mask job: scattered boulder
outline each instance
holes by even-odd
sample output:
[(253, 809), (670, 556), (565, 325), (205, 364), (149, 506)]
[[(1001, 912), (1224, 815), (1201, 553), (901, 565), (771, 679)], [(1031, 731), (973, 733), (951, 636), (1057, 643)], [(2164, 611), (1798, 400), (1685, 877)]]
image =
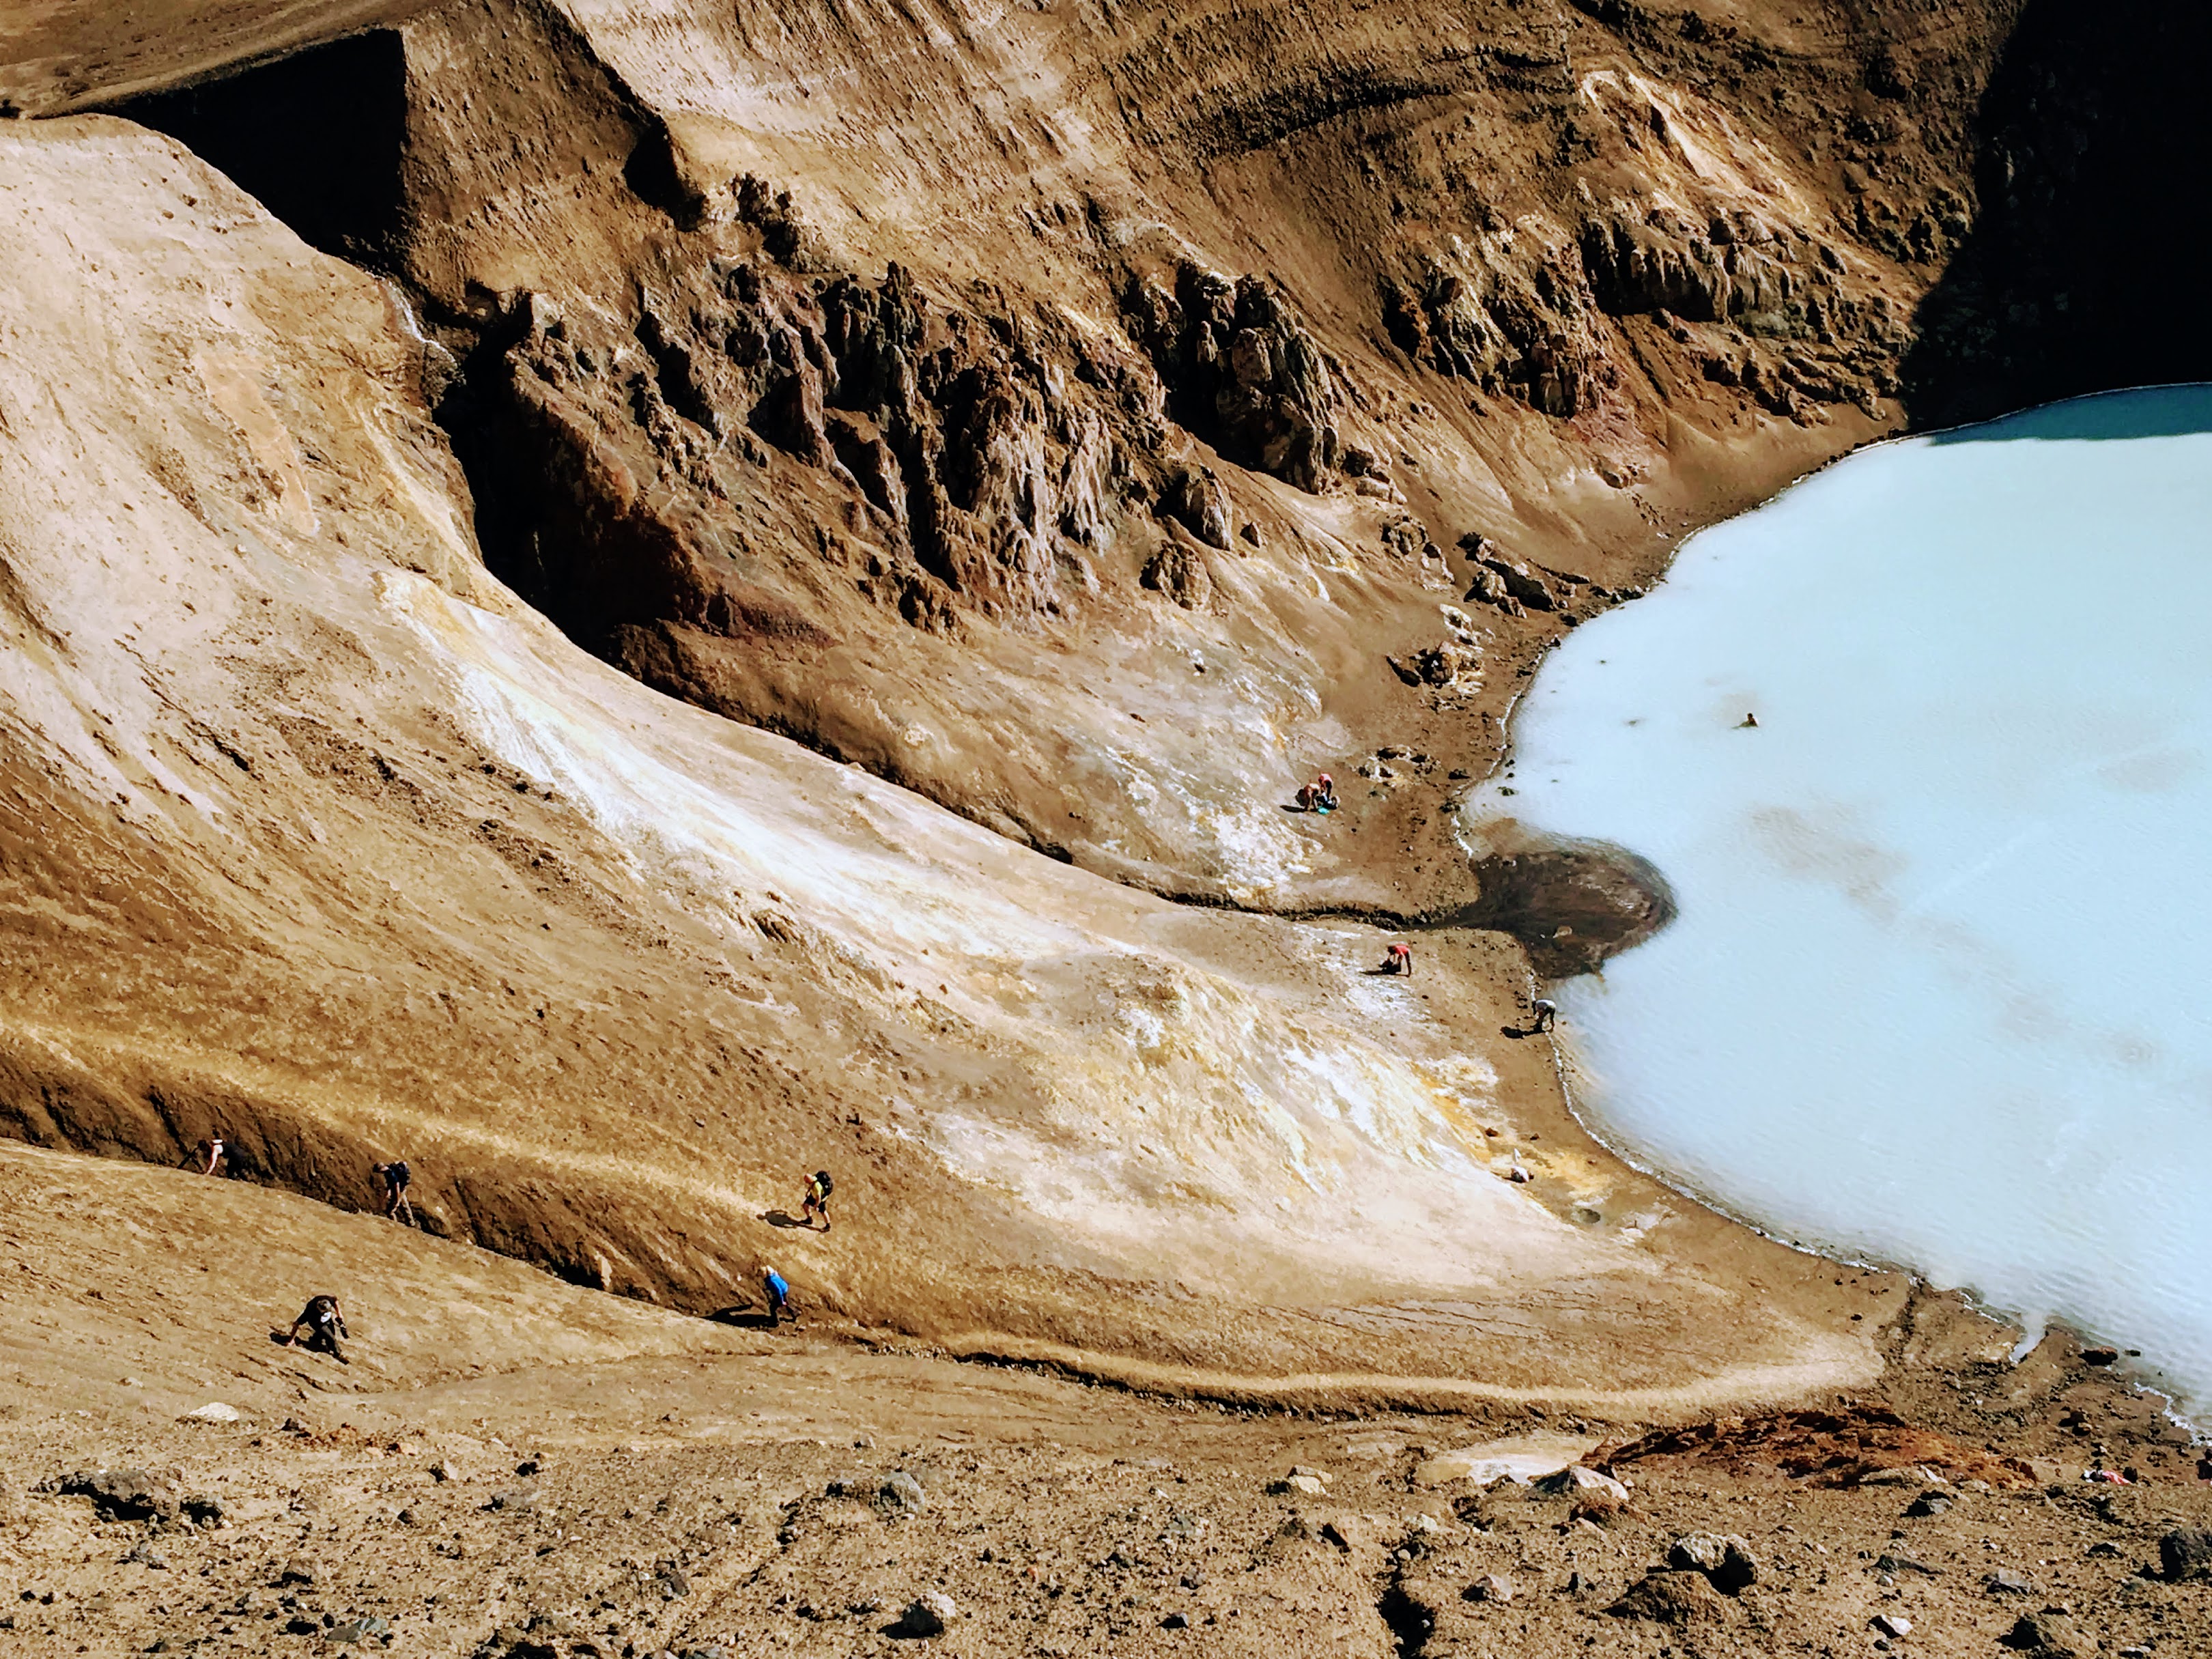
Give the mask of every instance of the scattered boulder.
[(1510, 1581), (1497, 1574), (1486, 1574), (1474, 1581), (1463, 1593), (1463, 1599), (1470, 1601), (1500, 1604), (1509, 1603), (1514, 1597), (1514, 1589)]
[(2037, 1659), (2080, 1659), (2094, 1649), (2094, 1644), (2087, 1641), (2066, 1617), (2050, 1608), (2022, 1615), (1999, 1641), (2004, 1646)]
[(1162, 593), (1185, 610), (1203, 610), (1212, 596), (1212, 580), (1203, 556), (1186, 544), (1172, 538), (1164, 540), (1142, 568), (1139, 580), (1145, 588)]
[(1942, 1516), (1954, 1507), (1954, 1498), (1941, 1491), (1928, 1490), (1916, 1498), (1905, 1512), (1907, 1518), (1927, 1518)]
[(2086, 1364), (2094, 1367), (2108, 1367), (2117, 1364), (2121, 1355), (2116, 1348), (2100, 1346), (2088, 1348), (2082, 1351), (2081, 1358)]
[(2031, 1580), (2007, 1570), (2000, 1569), (1989, 1574), (1984, 1581), (1985, 1592), (1992, 1595), (2022, 1595), (2034, 1594), (2035, 1587)]
[(430, 1466), (428, 1472), (434, 1481), (441, 1484), (458, 1481), (460, 1477), (458, 1469), (448, 1461), (441, 1461)]
[(1629, 1496), (1627, 1487), (1618, 1479), (1577, 1463), (1541, 1477), (1531, 1483), (1536, 1491), (1547, 1494), (1579, 1494), (1602, 1492), (1625, 1503)]
[(124, 1564), (136, 1564), (156, 1570), (166, 1570), (167, 1562), (142, 1540), (134, 1546), (122, 1559)]
[(1759, 1575), (1758, 1565), (1747, 1541), (1740, 1536), (1692, 1534), (1676, 1540), (1668, 1551), (1668, 1565), (1672, 1570), (1696, 1571), (1704, 1574), (1717, 1590), (1733, 1596), (1756, 1582)]
[(921, 1513), (927, 1505), (927, 1493), (918, 1480), (905, 1470), (893, 1471), (882, 1480), (876, 1495), (875, 1507), (886, 1516)]
[(1679, 1626), (1725, 1618), (1731, 1605), (1713, 1586), (1705, 1574), (1694, 1571), (1662, 1570), (1650, 1572), (1606, 1610), (1610, 1616)]
[(211, 1401), (183, 1414), (181, 1421), (201, 1421), (220, 1424), (234, 1424), (243, 1420), (244, 1414), (236, 1408), (224, 1402)]
[(1160, 507), (1206, 544), (1226, 550), (1231, 545), (1230, 503), (1224, 490), (1211, 470), (1186, 465), (1178, 468), (1167, 482), (1159, 500)]
[(2171, 1582), (2212, 1575), (2212, 1528), (2177, 1528), (2168, 1531), (2159, 1541), (2161, 1576)]
[(316, 1571), (313, 1563), (304, 1558), (295, 1557), (287, 1560), (279, 1570), (274, 1581), (279, 1586), (296, 1585), (313, 1587), (316, 1579)]
[(1326, 1495), (1327, 1486), (1320, 1477), (1310, 1473), (1296, 1472), (1270, 1483), (1267, 1491), (1272, 1495), (1298, 1493), (1312, 1496)]
[(1875, 1629), (1885, 1636), (1892, 1638), (1901, 1638), (1909, 1634), (1913, 1627), (1911, 1621), (1902, 1615), (1885, 1613), (1875, 1615), (1870, 1623)]
[(931, 1592), (912, 1601), (886, 1633), (910, 1639), (929, 1639), (944, 1635), (957, 1611), (952, 1598), (941, 1592)]

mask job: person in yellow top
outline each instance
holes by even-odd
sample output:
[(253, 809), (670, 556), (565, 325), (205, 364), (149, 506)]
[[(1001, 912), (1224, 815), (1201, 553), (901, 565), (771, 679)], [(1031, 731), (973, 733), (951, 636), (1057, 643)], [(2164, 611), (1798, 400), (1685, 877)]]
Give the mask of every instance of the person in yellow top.
[(819, 1170), (808, 1179), (805, 1191), (803, 1206), (803, 1219), (811, 1226), (816, 1216), (819, 1215), (823, 1232), (830, 1230), (829, 1204), (833, 1188), (832, 1176), (825, 1170)]

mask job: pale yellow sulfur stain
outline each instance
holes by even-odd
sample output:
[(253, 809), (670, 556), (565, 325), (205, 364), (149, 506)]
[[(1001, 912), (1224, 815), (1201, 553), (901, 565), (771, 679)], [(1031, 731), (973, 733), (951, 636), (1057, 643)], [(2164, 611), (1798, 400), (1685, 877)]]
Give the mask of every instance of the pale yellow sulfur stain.
[(196, 355), (195, 366), (214, 405), (239, 428), (256, 461), (274, 483), (277, 492), (276, 517), (295, 533), (312, 536), (319, 531), (319, 520), (296, 441), (270, 405), (259, 382), (268, 366), (256, 356), (204, 352)]

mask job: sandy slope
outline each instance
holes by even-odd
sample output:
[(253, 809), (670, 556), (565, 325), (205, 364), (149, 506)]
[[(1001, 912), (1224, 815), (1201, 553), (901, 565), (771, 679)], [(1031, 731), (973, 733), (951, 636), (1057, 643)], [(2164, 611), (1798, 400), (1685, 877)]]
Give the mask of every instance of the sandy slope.
[[(443, 1227), (595, 1282), (706, 1310), (738, 1299), (771, 1255), (823, 1303), (861, 1322), (1149, 1356), (1200, 1370), (1467, 1374), (1510, 1389), (1776, 1394), (1868, 1376), (1875, 1358), (1838, 1307), (1784, 1289), (1814, 1278), (1781, 1254), (1744, 1246), (1571, 1139), (1540, 1044), (1499, 1038), (1519, 1018), (1510, 951), (1492, 935), (1437, 945), (1413, 983), (1364, 977), (1381, 939), (1359, 927), (1188, 912), (1033, 855), (856, 770), (664, 700), (588, 658), (501, 592), (473, 559), (449, 458), (409, 392), (410, 340), (375, 282), (314, 253), (159, 137), (94, 118), (8, 130), (0, 470), (8, 602), (8, 1112), (24, 1133), (167, 1160), (220, 1127), (252, 1176), (359, 1205), (374, 1156), (407, 1154)], [(824, 1237), (778, 1229), (797, 1171), (830, 1163), (854, 1224)], [(1516, 1188), (1495, 1173), (1515, 1146), (1544, 1180)], [(1737, 1278), (1741, 1249), (1775, 1258), (1755, 1287)]]
[[(1496, 1455), (1540, 1471), (1628, 1431), (1569, 1416), (1247, 1413), (823, 1340), (813, 1320), (773, 1333), (708, 1324), (560, 1284), (512, 1261), (285, 1194), (116, 1161), (0, 1146), (0, 1654), (390, 1651), (514, 1659), (679, 1653), (1231, 1654), (1528, 1656), (1859, 1650), (1877, 1613), (1910, 1620), (1913, 1651), (1984, 1658), (2025, 1609), (2064, 1603), (2070, 1627), (2110, 1650), (2193, 1651), (2208, 1638), (2203, 1589), (2139, 1576), (2170, 1526), (2212, 1517), (2155, 1415), (2048, 1349), (2018, 1370), (1972, 1359), (1973, 1328), (1918, 1306), (1919, 1370), (1893, 1400), (1926, 1425), (1856, 1440), (1849, 1425), (1881, 1423), (1881, 1396), (1827, 1434), (1733, 1425), (1725, 1457), (1678, 1451), (1621, 1459), (1633, 1500), (1625, 1510), (1503, 1486), (1484, 1492), (1455, 1470)], [(1680, 1625), (1612, 1611), (1685, 1531), (1744, 1536), (1761, 1573), (1747, 1590), (1692, 1603)], [(136, 1468), (174, 1498), (212, 1499), (212, 1525), (108, 1518), (59, 1487), (75, 1470)], [(351, 1364), (271, 1346), (266, 1335), (314, 1288), (347, 1296)], [(2034, 1487), (1982, 1443), (2051, 1476), (2097, 1447), (2151, 1472), (2145, 1488)], [(1951, 1510), (1905, 1518), (1917, 1485), (1833, 1478), (1889, 1464), (1936, 1470)], [(948, 1594), (957, 1611), (946, 1635), (922, 1644), (888, 1633), (908, 1602)], [(1322, 1492), (1268, 1490), (1292, 1467), (1320, 1472)], [(1992, 1595), (1984, 1581), (2000, 1569), (2033, 1588)], [(1490, 1576), (1510, 1587), (1510, 1601), (1465, 1594)], [(192, 1416), (214, 1401), (234, 1408), (234, 1422)]]

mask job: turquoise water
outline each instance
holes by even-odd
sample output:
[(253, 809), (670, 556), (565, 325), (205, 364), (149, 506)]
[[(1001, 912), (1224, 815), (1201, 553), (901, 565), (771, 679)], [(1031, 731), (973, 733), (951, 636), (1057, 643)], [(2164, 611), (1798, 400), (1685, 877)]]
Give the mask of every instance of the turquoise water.
[(1863, 453), (1691, 543), (1653, 593), (1577, 629), (1544, 666), (1516, 718), (1513, 767), (1469, 801), (1469, 824), (1510, 815), (1538, 830), (1613, 842), (1653, 860), (1674, 885), (1681, 915), (1668, 931), (1556, 994), (1592, 1126), (1628, 1152), (1787, 1239), (1906, 1265), (2027, 1322), (2057, 1318), (2129, 1349), (2194, 1413), (2212, 1407), (2212, 386), (2107, 394)]

